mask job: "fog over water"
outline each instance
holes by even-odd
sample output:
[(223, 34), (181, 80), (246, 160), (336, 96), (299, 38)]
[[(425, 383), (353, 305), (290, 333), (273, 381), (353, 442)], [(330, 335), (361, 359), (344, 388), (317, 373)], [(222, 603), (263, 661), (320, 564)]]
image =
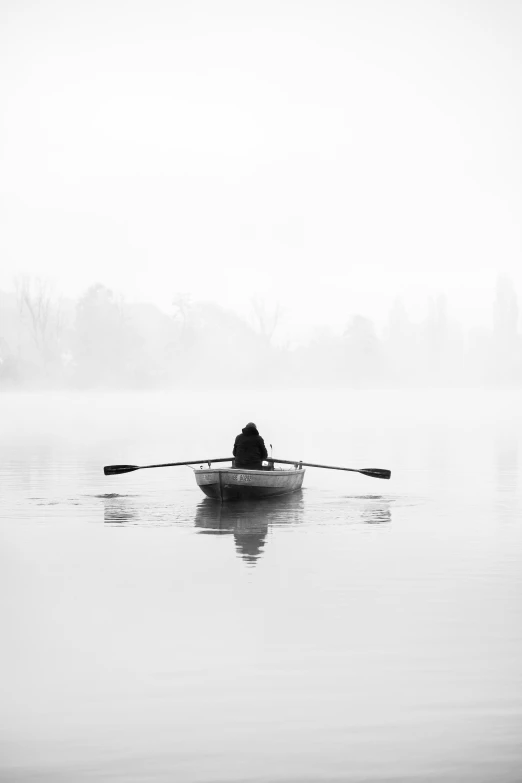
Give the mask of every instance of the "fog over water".
[[(0, 404), (0, 625), (3, 635), (0, 675), (0, 780), (13, 781), (147, 781), (293, 783), (311, 782), (520, 783), (522, 712), (522, 483), (520, 478), (522, 365), (522, 4), (508, 0), (438, 2), (405, 0), (243, 0), (77, 0), (5, 1), (0, 7)], [(302, 491), (263, 503), (217, 503), (204, 498), (189, 467), (105, 477), (102, 466), (229, 458), (235, 437), (252, 418), (276, 457), (356, 468), (389, 468), (391, 481), (307, 467)]]
[[(37, 4), (3, 3), (0, 30), (0, 65), (8, 76), (0, 85), (2, 120), (0, 131), (0, 291), (14, 293), (19, 278), (44, 279), (56, 298), (64, 297), (60, 328), (75, 322), (75, 304), (98, 282), (130, 306), (147, 302), (174, 318), (180, 301), (213, 302), (259, 329), (259, 302), (265, 311), (264, 329), (271, 332), (274, 313), (280, 307), (274, 338), (280, 344), (318, 341), (330, 331), (340, 338), (356, 315), (370, 320), (382, 338), (396, 309), (415, 324), (446, 316), (460, 340), (479, 341), (469, 330), (492, 330), (497, 280), (508, 278), (516, 296), (521, 297), (522, 116), (521, 7), (513, 2), (360, 2), (175, 2), (74, 2), (46, 0)], [(158, 313), (140, 314), (145, 342), (160, 330)], [(19, 350), (14, 336), (2, 334), (1, 356)], [(230, 324), (240, 341), (243, 328)], [(74, 352), (64, 336), (64, 353)], [(108, 324), (100, 320), (102, 341)]]
[(176, 296), (168, 313), (150, 303), (129, 303), (102, 284), (92, 284), (76, 302), (52, 298), (48, 285), (40, 279), (20, 278), (15, 293), (0, 293), (0, 389), (99, 388), (300, 388), (463, 387), (520, 387), (522, 383), (522, 339), (517, 295), (512, 280), (500, 277), (492, 291), (489, 326), (473, 329), (449, 308), (444, 294), (431, 299), (426, 317), (413, 322), (400, 298), (393, 303), (383, 327), (361, 313), (346, 313), (346, 324), (340, 331), (324, 326), (293, 340), (284, 337), (284, 310), (280, 304), (252, 298), (249, 319), (215, 302), (197, 302), (186, 296)]

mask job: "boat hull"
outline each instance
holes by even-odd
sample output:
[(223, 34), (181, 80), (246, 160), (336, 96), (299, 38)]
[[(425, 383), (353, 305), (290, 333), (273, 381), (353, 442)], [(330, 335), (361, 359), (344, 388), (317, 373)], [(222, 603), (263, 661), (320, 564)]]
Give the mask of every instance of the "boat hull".
[(201, 490), (209, 497), (221, 501), (237, 499), (258, 499), (290, 493), (301, 489), (305, 472), (305, 469), (262, 471), (264, 470), (249, 470), (230, 468), (224, 469), (204, 469), (194, 470), (196, 481)]

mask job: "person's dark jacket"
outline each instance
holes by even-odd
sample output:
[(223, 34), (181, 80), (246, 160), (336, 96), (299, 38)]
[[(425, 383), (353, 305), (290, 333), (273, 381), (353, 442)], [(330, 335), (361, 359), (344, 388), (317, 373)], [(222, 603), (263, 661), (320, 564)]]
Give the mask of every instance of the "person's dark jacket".
[(236, 437), (233, 449), (233, 453), (236, 467), (243, 467), (260, 466), (262, 461), (267, 459), (268, 455), (263, 439), (256, 428), (251, 426), (243, 428), (242, 433)]

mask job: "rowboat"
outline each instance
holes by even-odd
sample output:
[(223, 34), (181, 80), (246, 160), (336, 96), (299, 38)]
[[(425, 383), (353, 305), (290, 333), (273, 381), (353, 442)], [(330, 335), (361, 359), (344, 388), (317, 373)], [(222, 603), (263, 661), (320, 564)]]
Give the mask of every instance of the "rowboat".
[[(236, 467), (232, 457), (209, 460), (197, 460), (141, 466), (124, 464), (104, 466), (104, 475), (109, 476), (132, 472), (137, 470), (163, 467), (192, 466), (200, 463), (199, 469), (193, 468), (197, 484), (208, 497), (222, 501), (233, 499), (257, 499), (287, 494), (301, 489), (305, 472), (303, 466), (353, 472), (380, 479), (390, 479), (391, 471), (387, 469), (371, 468), (355, 469), (314, 463), (296, 462), (269, 457), (267, 461), (268, 465), (263, 470), (252, 470)], [(232, 462), (232, 466), (227, 468), (212, 468), (212, 463)], [(292, 469), (275, 469), (275, 463), (291, 465)], [(206, 462), (207, 468), (200, 464)]]
[(228, 468), (205, 468), (193, 469), (196, 478), (196, 482), (205, 495), (216, 500), (225, 501), (233, 499), (258, 499), (290, 493), (301, 489), (305, 472), (301, 465), (297, 464), (293, 469), (282, 469), (250, 470), (232, 467)]

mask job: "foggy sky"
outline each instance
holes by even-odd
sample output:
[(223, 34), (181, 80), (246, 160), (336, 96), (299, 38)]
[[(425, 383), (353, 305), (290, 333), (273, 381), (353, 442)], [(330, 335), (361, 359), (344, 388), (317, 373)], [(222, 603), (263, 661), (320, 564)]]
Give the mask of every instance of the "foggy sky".
[(148, 300), (168, 308), (176, 291), (248, 312), (253, 294), (283, 304), (287, 329), (322, 323), (338, 327), (354, 311), (378, 319), (400, 293), (415, 317), (430, 293), (442, 291), (466, 312), (466, 320), (479, 323), (491, 319), (491, 295), (498, 272), (509, 274), (522, 294), (520, 213), (522, 204), (522, 89), (521, 4), (517, 2), (247, 2), (211, 2), (7, 0), (2, 4), (0, 30), (0, 288), (11, 289), (15, 275), (49, 276), (59, 291), (73, 298), (97, 279), (134, 300)]

